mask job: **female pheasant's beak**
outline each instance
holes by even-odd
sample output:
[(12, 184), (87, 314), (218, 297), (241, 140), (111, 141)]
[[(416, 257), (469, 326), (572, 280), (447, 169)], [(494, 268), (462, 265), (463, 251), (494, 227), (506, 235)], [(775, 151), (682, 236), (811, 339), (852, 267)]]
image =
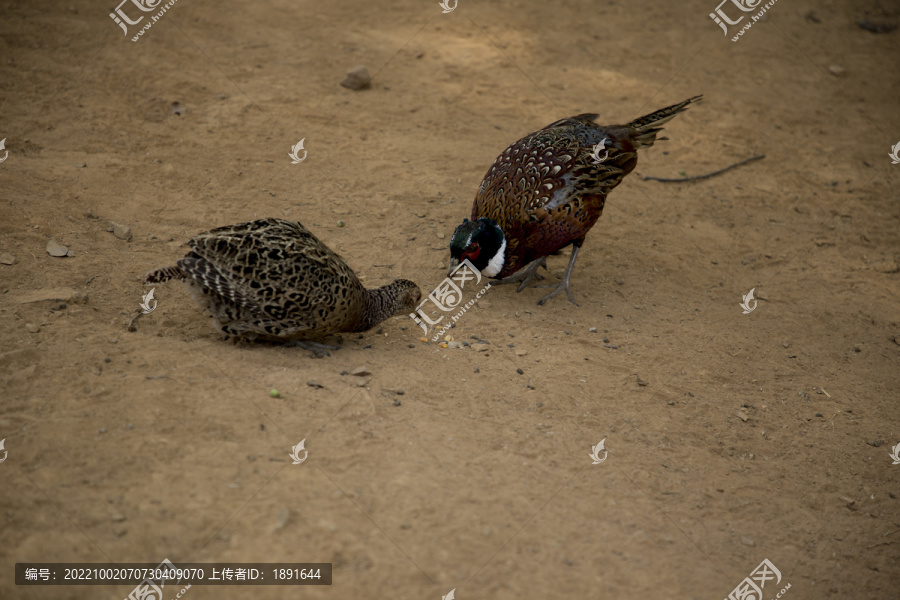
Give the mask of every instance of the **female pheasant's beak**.
[(451, 257), (448, 269), (448, 276), (452, 273), (454, 269), (458, 266), (460, 262), (458, 259)]

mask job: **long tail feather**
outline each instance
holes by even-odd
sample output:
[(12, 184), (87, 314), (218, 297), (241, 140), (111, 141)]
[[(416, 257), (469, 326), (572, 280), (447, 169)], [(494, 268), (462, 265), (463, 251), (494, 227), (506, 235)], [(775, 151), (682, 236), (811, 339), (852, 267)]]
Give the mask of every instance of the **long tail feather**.
[(631, 121), (627, 126), (637, 130), (632, 139), (633, 139), (637, 149), (652, 146), (657, 139), (657, 135), (661, 130), (661, 126), (667, 123), (680, 113), (685, 111), (692, 103), (696, 103), (702, 100), (702, 94), (688, 99), (682, 102), (660, 109)]

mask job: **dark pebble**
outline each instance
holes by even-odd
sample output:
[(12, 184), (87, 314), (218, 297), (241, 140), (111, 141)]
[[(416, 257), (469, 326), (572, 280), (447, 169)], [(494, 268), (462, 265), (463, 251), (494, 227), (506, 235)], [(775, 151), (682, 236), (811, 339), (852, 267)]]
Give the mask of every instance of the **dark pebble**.
[(818, 417), (823, 417), (823, 414), (821, 413), (816, 413), (815, 416)]
[(107, 357), (103, 359), (105, 363), (109, 363), (111, 362), (111, 358)]
[(609, 344), (605, 344), (605, 347), (611, 349), (618, 349), (618, 346), (616, 345)]
[(348, 371), (344, 370), (340, 372), (340, 375), (343, 376), (348, 375)]
[(521, 368), (517, 368), (517, 373), (521, 375), (525, 373), (524, 372)]
[(383, 327), (379, 327), (376, 331), (375, 333), (378, 335), (384, 334), (383, 333)]
[(530, 384), (527, 384), (527, 388), (533, 390), (535, 390), (536, 389), (534, 385)]
[(399, 395), (404, 395), (404, 390), (396, 390), (396, 394)]
[(260, 430), (263, 431), (265, 430), (265, 426), (264, 424), (260, 424)]
[(372, 348), (372, 345), (370, 344), (368, 344), (363, 346), (363, 349), (368, 349)]
[(408, 344), (408, 347), (411, 348), (415, 348), (415, 344)]
[(393, 401), (393, 406), (401, 406), (402, 404), (401, 400), (397, 399)]
[(307, 381), (307, 386), (312, 387), (318, 389), (322, 389), (323, 387), (322, 385), (312, 381)]
[(603, 342), (608, 344), (610, 342), (609, 338), (604, 337), (603, 340)]
[(480, 373), (480, 369), (477, 367), (474, 368), (474, 373)]

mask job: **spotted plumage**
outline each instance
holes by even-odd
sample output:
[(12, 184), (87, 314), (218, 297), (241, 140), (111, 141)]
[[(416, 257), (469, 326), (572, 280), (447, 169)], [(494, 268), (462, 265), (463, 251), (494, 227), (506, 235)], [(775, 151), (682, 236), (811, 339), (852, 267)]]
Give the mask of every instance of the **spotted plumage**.
[(594, 122), (598, 115), (587, 113), (557, 121), (517, 141), (496, 158), (483, 179), (473, 204), (471, 220), (466, 219), (456, 230), (451, 241), (452, 264), (466, 258), (490, 277), (508, 278), (529, 264), (529, 270), (513, 279), (525, 281), (520, 289), (537, 276), (537, 267), (550, 255), (569, 245), (573, 245), (572, 257), (564, 280), (557, 289), (538, 303), (544, 302), (564, 289), (572, 302), (569, 279), (576, 255), (588, 232), (600, 217), (607, 196), (637, 165), (637, 150), (654, 145), (661, 126), (702, 98), (698, 96), (638, 118), (625, 125), (601, 126)]
[(412, 311), (422, 294), (412, 281), (399, 279), (379, 289), (366, 289), (345, 261), (316, 238), (301, 223), (277, 219), (262, 219), (251, 222), (217, 228), (197, 235), (187, 242), (191, 251), (174, 266), (157, 269), (146, 276), (145, 283), (150, 284), (176, 278), (187, 282), (193, 294), (214, 317), (216, 327), (228, 337), (270, 340), (318, 340), (339, 332), (358, 332), (368, 330), (396, 313)]

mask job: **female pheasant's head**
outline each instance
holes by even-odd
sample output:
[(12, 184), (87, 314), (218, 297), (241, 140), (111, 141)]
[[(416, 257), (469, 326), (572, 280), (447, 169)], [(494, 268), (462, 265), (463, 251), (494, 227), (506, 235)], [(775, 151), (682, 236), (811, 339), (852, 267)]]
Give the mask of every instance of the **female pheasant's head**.
[(489, 277), (495, 277), (503, 268), (505, 260), (506, 240), (503, 232), (494, 220), (482, 217), (474, 221), (464, 220), (462, 224), (457, 227), (451, 239), (450, 249), (451, 253), (450, 271), (463, 261), (468, 260), (483, 274)]

